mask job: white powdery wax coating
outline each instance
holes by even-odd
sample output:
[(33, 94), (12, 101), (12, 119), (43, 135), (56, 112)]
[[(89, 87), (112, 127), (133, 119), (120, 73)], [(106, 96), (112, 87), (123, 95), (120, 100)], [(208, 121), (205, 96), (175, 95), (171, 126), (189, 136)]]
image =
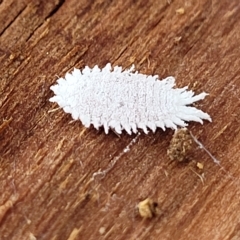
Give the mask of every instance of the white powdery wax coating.
[(203, 119), (211, 121), (210, 116), (202, 111), (188, 105), (205, 98), (208, 94), (204, 92), (194, 96), (194, 91), (188, 91), (187, 87), (181, 88), (173, 88), (175, 84), (175, 77), (168, 77), (160, 81), (158, 75), (152, 76), (141, 74), (134, 70), (134, 66), (127, 70), (122, 71), (122, 67), (117, 66), (112, 69), (110, 62), (102, 70), (97, 66), (91, 69), (87, 66), (81, 71), (75, 68), (72, 73), (67, 73), (64, 78), (57, 79), (57, 84), (50, 88), (56, 95), (49, 100), (52, 102), (56, 102), (66, 113), (70, 113), (75, 120), (80, 119), (83, 124), (88, 127), (92, 124), (97, 129), (102, 126), (107, 134), (111, 128), (121, 135), (123, 128), (129, 134), (138, 132), (138, 127), (148, 134), (148, 128), (154, 132), (158, 126), (163, 129), (168, 128), (177, 129), (177, 126), (183, 127), (188, 126), (186, 122), (193, 121), (203, 123)]

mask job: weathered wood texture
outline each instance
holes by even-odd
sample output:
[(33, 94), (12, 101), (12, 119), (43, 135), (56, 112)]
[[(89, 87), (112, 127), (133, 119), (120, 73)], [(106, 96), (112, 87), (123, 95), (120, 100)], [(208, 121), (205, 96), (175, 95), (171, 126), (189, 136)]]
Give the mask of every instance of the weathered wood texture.
[[(240, 0), (197, 0), (164, 0), (160, 1), (130, 0), (107, 1), (99, 0), (52, 0), (48, 1), (32, 0), (1, 0), (0, 6), (0, 125), (0, 182), (0, 240), (37, 239), (176, 239), (240, 239), (240, 142)], [(167, 156), (167, 150), (173, 131), (169, 129), (165, 132), (159, 130), (154, 134), (141, 134), (131, 146), (129, 152), (123, 153), (124, 148), (136, 137), (123, 133), (120, 138), (112, 132), (108, 135), (104, 134), (103, 130), (85, 129), (80, 122), (71, 122), (71, 116), (66, 114), (62, 110), (48, 112), (58, 106), (47, 101), (53, 94), (49, 88), (56, 80), (74, 67), (81, 68), (85, 65), (93, 66), (97, 64), (102, 67), (108, 62), (128, 68), (133, 62), (139, 72), (150, 74), (159, 74), (161, 78), (170, 75), (176, 76), (178, 86), (188, 85), (198, 93), (205, 91), (211, 94), (203, 101), (199, 102), (197, 106), (210, 114), (214, 122), (205, 124), (190, 123), (189, 129), (221, 163), (225, 170), (218, 165), (199, 147), (195, 147), (188, 163), (171, 162)], [(160, 213), (154, 218), (145, 220), (138, 216), (135, 208), (138, 202), (148, 197), (158, 203)], [(204, 163), (204, 182), (197, 175), (196, 162)], [(92, 178), (94, 173), (108, 169), (117, 158), (118, 160), (110, 171)], [(185, 9), (185, 14), (180, 14), (175, 11), (181, 7)]]

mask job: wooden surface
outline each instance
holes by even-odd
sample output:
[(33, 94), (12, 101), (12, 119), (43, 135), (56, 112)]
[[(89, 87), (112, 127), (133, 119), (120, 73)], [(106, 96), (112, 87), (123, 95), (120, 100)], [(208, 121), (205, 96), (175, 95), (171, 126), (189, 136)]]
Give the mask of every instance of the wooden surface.
[[(163, 0), (159, 1), (131, 0), (122, 1), (64, 0), (37, 1), (29, 0), (0, 0), (0, 187), (0, 240), (39, 239), (43, 240), (55, 239), (177, 239), (240, 239), (240, 126), (240, 4), (238, 0), (197, 0)], [(195, 105), (209, 113), (213, 119), (212, 123), (206, 122), (202, 125), (197, 123), (190, 123), (189, 128), (193, 134), (215, 158), (221, 161), (221, 167), (202, 149), (196, 146), (186, 163), (171, 162), (166, 153), (173, 133), (171, 129), (164, 132), (160, 129), (154, 134), (129, 136), (125, 133), (119, 137), (112, 132), (106, 136), (103, 130), (85, 129), (79, 121), (71, 122), (71, 116), (60, 110), (50, 111), (58, 107), (48, 101), (53, 94), (49, 88), (60, 77), (75, 67), (81, 68), (87, 65), (92, 67), (96, 64), (102, 67), (108, 62), (128, 68), (133, 62), (139, 72), (147, 74), (158, 74), (161, 78), (171, 75), (176, 76), (178, 88), (187, 85), (197, 93), (205, 91), (211, 94), (204, 100)], [(138, 214), (136, 205), (148, 197), (158, 204), (158, 215), (151, 219), (142, 219)], [(196, 166), (197, 162), (205, 164), (201, 173)], [(130, 152), (124, 153), (126, 146), (130, 146)], [(179, 13), (180, 8), (184, 9), (184, 14)], [(95, 174), (100, 171), (105, 174)]]

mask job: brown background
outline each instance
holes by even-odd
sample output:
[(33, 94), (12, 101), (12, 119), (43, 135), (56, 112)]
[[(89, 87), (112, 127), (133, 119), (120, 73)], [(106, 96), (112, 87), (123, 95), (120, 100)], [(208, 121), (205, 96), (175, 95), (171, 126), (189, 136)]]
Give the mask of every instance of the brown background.
[[(239, 154), (240, 142), (240, 2), (236, 0), (177, 0), (127, 0), (123, 1), (57, 0), (44, 1), (22, 0), (0, 0), (0, 167), (0, 239), (56, 239), (214, 239), (240, 239), (240, 169)], [(135, 137), (124, 133), (119, 137), (112, 132), (107, 135), (101, 130), (85, 129), (79, 121), (71, 123), (71, 116), (60, 110), (48, 112), (58, 107), (48, 101), (53, 94), (49, 88), (60, 77), (75, 67), (82, 68), (86, 65), (93, 67), (96, 63), (102, 68), (107, 62), (127, 68), (133, 63), (138, 71), (147, 74), (158, 74), (161, 78), (171, 75), (176, 76), (178, 88), (187, 85), (197, 93), (205, 91), (211, 94), (204, 100), (197, 103), (197, 107), (209, 113), (214, 121), (211, 123), (205, 121), (203, 125), (190, 122), (189, 129), (220, 162), (225, 171), (219, 166), (199, 147), (195, 147), (188, 163), (171, 162), (167, 156), (167, 149), (173, 133), (171, 129), (164, 132), (160, 129), (154, 134), (141, 134), (130, 147), (130, 151), (123, 155), (123, 150)], [(147, 196), (158, 203), (159, 212), (155, 218), (144, 220), (137, 214), (136, 205)], [(196, 166), (197, 162), (204, 163), (203, 180), (195, 173), (200, 173)], [(108, 169), (118, 159), (111, 170), (93, 178), (94, 173)], [(175, 11), (183, 7), (186, 13), (180, 14)]]

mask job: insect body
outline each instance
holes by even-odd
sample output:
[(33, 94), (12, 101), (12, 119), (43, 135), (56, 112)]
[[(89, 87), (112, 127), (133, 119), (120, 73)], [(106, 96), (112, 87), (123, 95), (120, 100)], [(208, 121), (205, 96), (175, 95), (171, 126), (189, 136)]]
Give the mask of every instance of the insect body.
[(211, 121), (210, 115), (196, 108), (188, 105), (205, 98), (207, 94), (204, 92), (194, 96), (194, 91), (187, 91), (187, 87), (181, 88), (173, 88), (175, 84), (175, 77), (168, 77), (160, 81), (158, 75), (152, 76), (141, 74), (134, 70), (134, 66), (127, 70), (123, 71), (121, 67), (117, 66), (112, 69), (111, 64), (107, 64), (102, 70), (97, 66), (91, 69), (87, 66), (81, 71), (75, 68), (72, 73), (67, 73), (64, 78), (57, 79), (57, 85), (51, 86), (51, 90), (55, 93), (54, 97), (50, 98), (50, 102), (56, 102), (66, 113), (70, 113), (75, 120), (80, 119), (84, 126), (88, 127), (92, 124), (97, 129), (103, 125), (106, 134), (112, 129), (121, 135), (123, 129), (129, 134), (137, 133), (138, 129), (142, 129), (146, 134), (150, 128), (154, 133), (158, 127), (163, 129), (168, 128), (177, 129), (177, 126), (183, 127), (188, 126), (186, 122), (193, 121), (203, 123), (203, 119)]

